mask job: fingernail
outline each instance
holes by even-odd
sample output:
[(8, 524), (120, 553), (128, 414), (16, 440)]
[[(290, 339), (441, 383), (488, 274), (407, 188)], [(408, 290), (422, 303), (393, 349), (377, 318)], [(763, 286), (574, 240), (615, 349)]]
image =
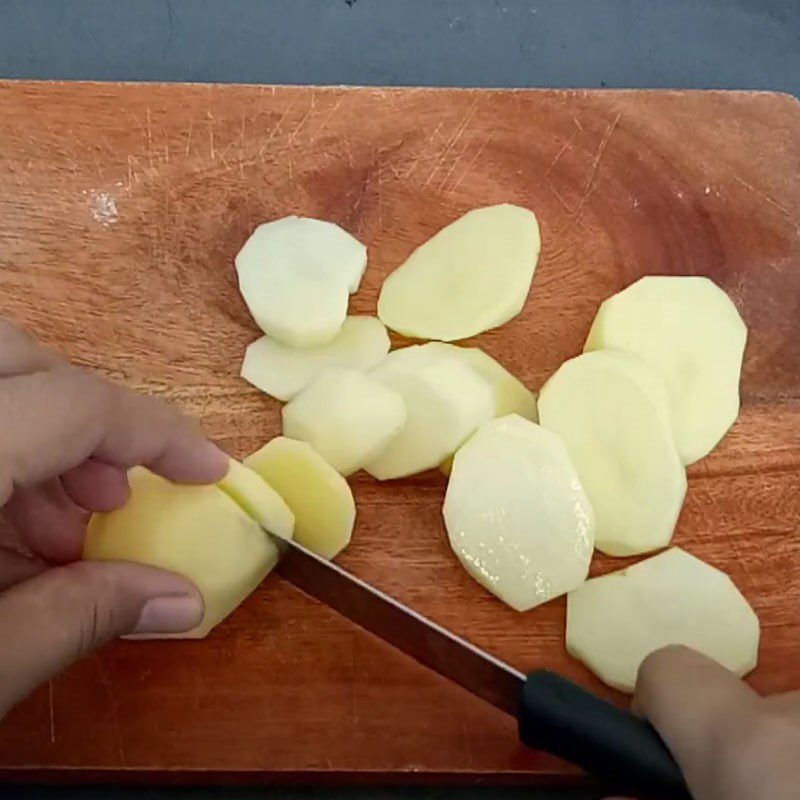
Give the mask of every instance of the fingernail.
[(148, 601), (143, 608), (136, 625), (132, 633), (136, 634), (177, 633), (186, 631), (196, 626), (202, 621), (204, 610), (201, 598), (197, 596), (182, 595), (158, 597)]

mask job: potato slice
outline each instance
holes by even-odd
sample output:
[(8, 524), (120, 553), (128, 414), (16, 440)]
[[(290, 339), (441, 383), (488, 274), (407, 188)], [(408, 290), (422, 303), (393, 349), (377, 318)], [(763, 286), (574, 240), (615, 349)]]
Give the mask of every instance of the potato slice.
[(580, 660), (606, 684), (626, 693), (633, 693), (639, 666), (648, 655), (668, 645), (685, 645), (710, 657), (741, 677), (755, 668), (758, 656), (759, 622), (755, 613), (727, 575), (677, 547), (621, 571), (590, 580), (568, 595), (566, 645), (571, 655)]
[(239, 269), (239, 284), (242, 295), (256, 323), (269, 336), (291, 347), (300, 348), (324, 345), (332, 341), (339, 333), (346, 317), (348, 302), (347, 286), (326, 275), (302, 269), (288, 261), (271, 263), (269, 267), (256, 270)]
[(338, 283), (346, 285), (351, 294), (357, 291), (367, 264), (367, 248), (350, 234), (334, 223), (308, 217), (288, 216), (258, 226), (237, 256), (237, 269), (256, 272), (275, 261), (284, 261), (304, 270), (309, 269), (332, 278)]
[(283, 539), (292, 539), (294, 527), (294, 515), (278, 493), (255, 472), (234, 459), (230, 459), (228, 474), (216, 485), (224, 492), (251, 517), (271, 533)]
[(737, 418), (739, 410), (739, 383), (747, 330), (735, 306), (722, 289), (705, 277), (687, 276), (650, 276), (641, 279), (601, 305), (585, 345), (585, 351), (609, 348), (627, 351), (639, 355), (660, 372), (665, 381), (669, 397), (673, 430), (683, 463), (688, 465), (708, 454), (722, 438)]
[(308, 443), (277, 436), (245, 460), (244, 464), (257, 473), (278, 492), (295, 515), (294, 540), (326, 559), (334, 558), (349, 542), (353, 531), (356, 510), (352, 493), (346, 481)]
[(376, 458), (365, 465), (365, 469), (378, 480), (385, 480), (403, 477), (435, 467), (471, 435), (481, 423), (493, 417), (494, 397), (491, 385), (472, 369), (451, 355), (439, 353), (426, 345), (391, 352), (382, 364), (370, 373), (371, 378), (402, 395), (406, 409), (406, 423)]
[(594, 509), (596, 517), (596, 548), (609, 555), (625, 556), (648, 552), (666, 546), (671, 539), (686, 493), (686, 475), (673, 439), (666, 393), (662, 381), (656, 372), (637, 356), (616, 351), (597, 351), (580, 356), (564, 363), (542, 388), (538, 402), (541, 423), (563, 439)]
[(594, 521), (592, 509), (562, 442), (555, 434), (517, 415), (510, 415), (484, 424), (456, 453), (445, 499), (443, 512), (450, 543), (461, 563), (474, 579), (514, 609), (524, 611), (572, 590), (586, 579), (593, 549)]
[[(464, 347), (438, 342), (431, 342), (424, 346), (431, 348), (436, 348), (443, 353), (449, 353), (463, 361), (491, 384), (494, 392), (494, 417), (499, 418), (513, 413), (534, 422), (538, 422), (538, 415), (535, 394), (498, 362), (478, 347)], [(453, 456), (449, 455), (439, 466), (444, 475), (449, 475), (451, 471)]]
[(531, 211), (512, 205), (504, 204), (472, 210), (446, 227), (414, 251), (406, 261), (385, 280), (379, 300), (378, 315), (389, 328), (410, 337), (451, 341), (467, 338), (503, 324), (520, 312), (527, 298), (540, 250), (539, 227), (535, 216)]
[(283, 433), (287, 437), (308, 442), (330, 464), (342, 475), (350, 475), (378, 456), (392, 437), (402, 429), (406, 419), (405, 403), (401, 395), (368, 376), (355, 370), (329, 368), (282, 409)]
[(296, 349), (265, 336), (252, 343), (247, 349), (241, 368), (241, 376), (258, 389), (280, 400), (288, 401), (309, 384), (328, 367), (345, 367), (362, 371), (368, 371), (380, 363), (389, 351), (390, 343), (385, 327), (377, 318), (366, 316), (349, 316), (345, 321), (338, 335), (328, 344), (312, 348)]
[(177, 485), (141, 468), (130, 471), (131, 496), (125, 506), (112, 512), (92, 515), (87, 529), (83, 558), (95, 560), (128, 560), (163, 568), (181, 574), (193, 582), (203, 596), (206, 608), (201, 624), (187, 633), (135, 637), (140, 638), (203, 638), (224, 619), (256, 588), (278, 561), (278, 549), (257, 523), (225, 493), (216, 486)]

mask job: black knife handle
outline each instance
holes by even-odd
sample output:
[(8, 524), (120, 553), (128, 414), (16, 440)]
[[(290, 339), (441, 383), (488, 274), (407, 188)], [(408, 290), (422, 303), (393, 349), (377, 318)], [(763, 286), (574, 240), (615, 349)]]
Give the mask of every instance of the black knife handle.
[(600, 698), (556, 673), (544, 670), (531, 673), (524, 685), (518, 718), (520, 739), (526, 746), (548, 752), (583, 768), (614, 792), (647, 800), (690, 800), (691, 797), (680, 769), (655, 729), (645, 721)]

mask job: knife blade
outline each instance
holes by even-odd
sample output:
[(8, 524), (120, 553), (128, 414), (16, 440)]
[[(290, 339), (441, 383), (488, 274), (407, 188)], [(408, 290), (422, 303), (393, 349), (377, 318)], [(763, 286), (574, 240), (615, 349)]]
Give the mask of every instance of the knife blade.
[(615, 792), (656, 800), (691, 800), (682, 773), (658, 734), (649, 724), (553, 672), (539, 669), (527, 675), (413, 610), (334, 563), (322, 558), (295, 541), (281, 539), (267, 532), (282, 552), (276, 571), (297, 588), (420, 663), (517, 719), (521, 742), (532, 748), (545, 751), (576, 764), (608, 785)]

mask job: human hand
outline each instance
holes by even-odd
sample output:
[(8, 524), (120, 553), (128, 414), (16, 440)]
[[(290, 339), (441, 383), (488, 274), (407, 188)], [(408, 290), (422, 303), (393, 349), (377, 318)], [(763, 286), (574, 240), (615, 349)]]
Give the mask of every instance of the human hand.
[(695, 800), (790, 800), (800, 795), (800, 692), (762, 698), (733, 674), (713, 661), (687, 648), (674, 646), (654, 653), (640, 667), (633, 709), (646, 717), (657, 729), (681, 767)]
[(136, 632), (165, 633), (189, 630), (203, 618), (202, 600), (194, 585), (180, 576), (145, 566), (120, 562), (80, 562), (87, 512), (112, 510), (124, 504), (128, 496), (127, 468), (141, 464), (174, 481), (206, 484), (221, 479), (227, 468), (227, 457), (203, 437), (198, 427), (162, 401), (125, 390), (68, 364), (7, 321), (0, 319), (0, 500), (6, 524), (0, 530), (0, 716), (32, 690), (89, 651), (121, 635)]

